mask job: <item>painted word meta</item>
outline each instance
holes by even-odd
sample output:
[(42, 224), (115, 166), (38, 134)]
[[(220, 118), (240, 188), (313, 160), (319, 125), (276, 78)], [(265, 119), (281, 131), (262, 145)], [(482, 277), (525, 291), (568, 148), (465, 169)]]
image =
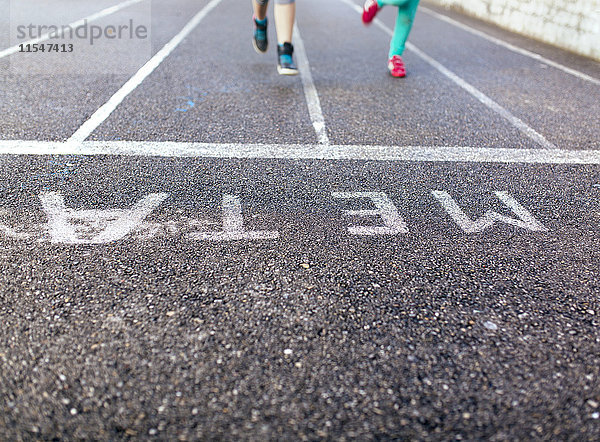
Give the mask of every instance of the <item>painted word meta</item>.
[[(39, 195), (40, 200), (48, 221), (44, 229), (51, 242), (57, 244), (104, 244), (118, 241), (142, 229), (146, 218), (168, 198), (168, 193), (152, 193), (142, 198), (130, 208), (105, 210), (77, 210), (67, 207), (63, 196), (57, 192), (47, 192)], [(346, 217), (354, 219), (359, 224), (347, 226), (347, 231), (350, 235), (363, 236), (392, 235), (407, 234), (409, 229), (391, 199), (384, 192), (331, 192), (332, 199), (357, 200), (368, 200), (373, 209), (343, 210), (342, 214)], [(489, 210), (477, 219), (471, 219), (447, 191), (431, 191), (432, 195), (461, 230), (469, 234), (481, 232), (492, 227), (499, 222), (533, 232), (549, 231), (533, 215), (507, 192), (495, 192), (496, 197), (515, 215), (512, 217)], [(280, 237), (279, 231), (247, 230), (244, 224), (242, 205), (239, 196), (224, 194), (222, 200), (222, 230), (195, 230), (185, 233), (185, 237), (191, 240), (212, 241), (257, 240), (274, 240)], [(16, 231), (10, 227), (0, 224), (0, 234), (16, 239), (29, 239), (31, 235)], [(360, 225), (360, 218), (376, 218), (380, 220), (379, 225)], [(195, 220), (195, 225), (203, 225), (200, 221)]]

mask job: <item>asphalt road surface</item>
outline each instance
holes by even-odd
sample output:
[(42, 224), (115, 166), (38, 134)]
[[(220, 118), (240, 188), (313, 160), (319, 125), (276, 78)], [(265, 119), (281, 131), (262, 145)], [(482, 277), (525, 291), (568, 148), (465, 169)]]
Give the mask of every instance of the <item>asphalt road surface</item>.
[[(299, 0), (295, 44), (301, 75), (291, 78), (277, 75), (273, 30), (268, 54), (258, 56), (251, 47), (251, 2), (216, 0), (57, 1), (52, 6), (4, 1), (0, 56), (0, 440), (54, 439), (399, 440), (598, 440), (600, 436), (600, 64), (424, 3), (418, 13), (405, 57), (408, 77), (394, 80), (386, 72), (386, 56), (395, 10), (384, 8), (373, 25), (364, 28), (353, 0)], [(40, 43), (66, 44), (65, 52), (18, 52), (17, 26), (80, 23), (102, 28), (133, 23), (146, 27), (147, 38), (98, 39), (48, 39)]]

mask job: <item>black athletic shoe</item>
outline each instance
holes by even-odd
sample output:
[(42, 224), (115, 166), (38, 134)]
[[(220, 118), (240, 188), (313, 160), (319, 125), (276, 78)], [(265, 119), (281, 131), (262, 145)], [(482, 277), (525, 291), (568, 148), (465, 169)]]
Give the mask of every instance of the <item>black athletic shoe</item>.
[(281, 46), (278, 45), (278, 70), (279, 74), (284, 75), (298, 75), (298, 69), (293, 59), (293, 47), (291, 43), (286, 42)]
[(261, 24), (257, 23), (256, 17), (253, 17), (254, 26), (253, 45), (254, 49), (259, 53), (263, 53), (267, 51), (268, 47), (267, 28), (267, 18), (265, 18), (265, 23)]

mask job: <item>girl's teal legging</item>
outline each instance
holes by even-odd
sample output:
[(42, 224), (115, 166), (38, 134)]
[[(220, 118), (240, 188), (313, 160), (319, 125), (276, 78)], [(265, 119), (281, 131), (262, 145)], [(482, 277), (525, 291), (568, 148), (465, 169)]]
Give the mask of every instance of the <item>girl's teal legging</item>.
[(405, 48), (405, 44), (411, 29), (415, 16), (419, 0), (377, 0), (379, 7), (383, 7), (385, 5), (393, 5), (398, 7), (398, 14), (392, 39), (390, 45), (389, 58), (391, 58), (395, 55), (402, 55)]

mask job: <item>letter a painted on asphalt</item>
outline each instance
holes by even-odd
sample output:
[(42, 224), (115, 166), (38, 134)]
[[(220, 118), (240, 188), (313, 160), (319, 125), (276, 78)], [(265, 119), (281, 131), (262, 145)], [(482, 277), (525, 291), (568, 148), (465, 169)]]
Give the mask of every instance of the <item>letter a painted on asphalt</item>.
[(142, 223), (147, 216), (167, 198), (168, 194), (164, 193), (158, 193), (150, 194), (140, 200), (131, 209), (95, 210), (75, 210), (66, 207), (63, 196), (56, 192), (47, 192), (39, 195), (44, 210), (48, 218), (48, 230), (52, 243), (63, 244), (100, 244), (113, 242), (122, 239), (129, 234)]

